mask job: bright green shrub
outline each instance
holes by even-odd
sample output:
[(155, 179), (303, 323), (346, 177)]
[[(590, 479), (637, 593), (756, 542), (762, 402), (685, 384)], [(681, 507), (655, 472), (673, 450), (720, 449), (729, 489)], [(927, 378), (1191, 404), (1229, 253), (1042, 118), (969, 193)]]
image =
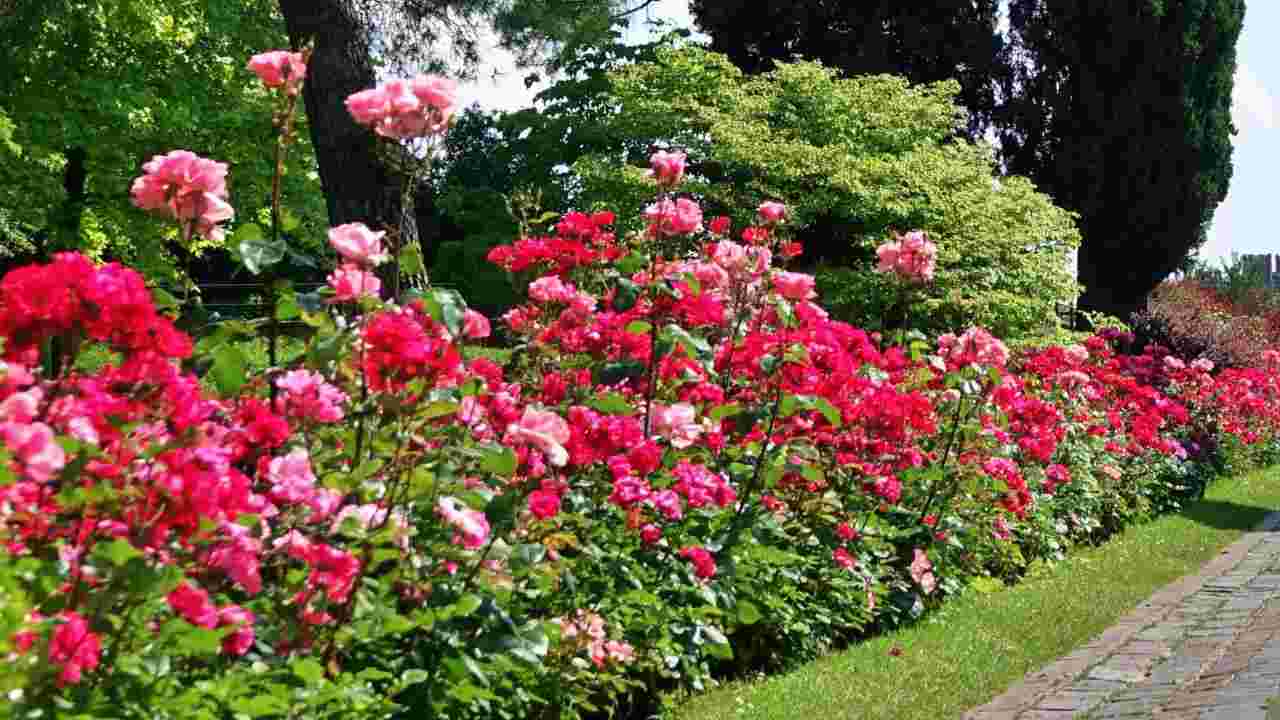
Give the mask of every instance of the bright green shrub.
[[(913, 301), (913, 324), (935, 329), (981, 324), (1010, 339), (1055, 328), (1057, 306), (1073, 302), (1077, 289), (1067, 256), (1080, 240), (1073, 219), (1021, 177), (995, 179), (991, 150), (954, 136), (964, 114), (954, 105), (955, 83), (914, 86), (892, 76), (845, 78), (815, 63), (780, 64), (773, 73), (747, 77), (722, 56), (696, 48), (660, 49), (654, 62), (639, 63), (613, 72), (610, 96), (616, 111), (606, 122), (611, 135), (632, 140), (618, 146), (634, 164), (654, 145), (667, 145), (688, 151), (691, 171), (683, 191), (700, 199), (709, 212), (732, 215), (737, 228), (752, 221), (748, 211), (767, 199), (787, 199), (798, 239), (805, 243), (807, 258), (826, 261), (819, 282), (826, 301), (846, 320), (872, 328), (900, 322), (900, 298), (891, 282), (873, 272), (875, 248), (896, 231), (924, 229), (940, 249), (937, 281)], [(643, 171), (614, 153), (588, 155), (573, 166), (583, 182), (579, 206), (635, 207), (649, 200), (653, 190)]]

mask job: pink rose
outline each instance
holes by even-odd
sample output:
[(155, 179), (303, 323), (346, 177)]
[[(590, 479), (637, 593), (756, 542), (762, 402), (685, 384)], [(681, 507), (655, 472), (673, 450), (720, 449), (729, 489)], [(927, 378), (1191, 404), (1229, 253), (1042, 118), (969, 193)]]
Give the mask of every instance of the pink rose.
[(437, 503), (437, 510), (444, 519), (458, 531), (454, 540), (468, 549), (477, 549), (484, 546), (489, 536), (491, 528), (484, 513), (479, 511), (468, 508), (452, 497), (441, 497)]
[(0, 425), (0, 439), (22, 465), (25, 476), (36, 482), (46, 482), (60, 472), (66, 463), (66, 454), (56, 439), (52, 429), (43, 423), (23, 424), (10, 422)]
[(58, 679), (59, 686), (77, 683), (81, 680), (83, 669), (93, 670), (99, 666), (101, 643), (99, 636), (89, 630), (88, 622), (76, 612), (65, 611), (58, 616), (61, 622), (55, 626), (51, 638), (48, 653), (50, 663), (61, 667)]
[(520, 419), (508, 427), (507, 433), (510, 440), (527, 442), (542, 451), (552, 465), (558, 467), (564, 466), (568, 460), (568, 453), (564, 446), (568, 443), (571, 437), (571, 431), (566, 421), (559, 415), (552, 411), (527, 407)]
[(188, 582), (184, 582), (168, 594), (167, 601), (172, 610), (190, 623), (199, 627), (208, 628), (216, 627), (218, 618), (216, 609), (206, 592)]
[(354, 302), (366, 297), (378, 298), (381, 288), (381, 281), (374, 273), (366, 271), (355, 265), (349, 264), (344, 264), (333, 271), (328, 277), (328, 283), (335, 293), (330, 302)]
[(301, 53), (278, 50), (257, 54), (251, 57), (247, 65), (248, 69), (258, 76), (265, 86), (272, 88), (285, 87), (288, 95), (296, 95), (306, 75), (306, 64)]
[(686, 168), (687, 158), (686, 153), (659, 151), (650, 156), (651, 174), (659, 184), (670, 187), (679, 184), (683, 177)]
[(224, 653), (234, 656), (243, 656), (253, 644), (255, 637), (253, 625), (256, 619), (253, 613), (236, 605), (229, 605), (218, 609), (218, 627), (232, 626), (233, 630), (223, 638), (222, 647)]
[(894, 235), (893, 241), (884, 244), (877, 248), (878, 264), (877, 271), (884, 273), (894, 273), (907, 282), (924, 283), (932, 280), (935, 272), (937, 248), (927, 237), (923, 231), (914, 231), (902, 236)]
[(787, 213), (787, 207), (783, 203), (772, 201), (766, 201), (759, 206), (758, 210), (758, 214), (763, 224), (772, 225), (780, 223), (786, 219)]
[(468, 308), (464, 313), (463, 334), (466, 338), (473, 339), (481, 339), (489, 337), (491, 333), (491, 327), (488, 319), (480, 313)]
[(778, 293), (784, 297), (793, 300), (806, 300), (816, 297), (814, 277), (806, 274), (784, 271), (780, 271), (773, 276), (773, 284)]
[(926, 594), (931, 594), (936, 586), (936, 579), (932, 571), (932, 564), (927, 555), (920, 548), (914, 549), (913, 561), (910, 567), (910, 574), (914, 581), (919, 584)]
[(694, 201), (685, 198), (674, 200), (664, 199), (648, 207), (643, 215), (650, 224), (653, 232), (665, 235), (682, 235), (697, 232), (702, 229), (702, 210)]
[(559, 512), (561, 500), (557, 494), (544, 490), (536, 490), (529, 495), (528, 506), (533, 515), (539, 519), (545, 520), (553, 517)]
[(381, 241), (386, 231), (372, 231), (364, 223), (354, 222), (331, 228), (328, 232), (329, 244), (345, 259), (356, 264), (376, 266), (389, 259), (389, 255), (383, 249)]
[(214, 242), (222, 241), (223, 235), (221, 223), (234, 217), (234, 211), (225, 200), (228, 195), (226, 186), (227, 164), (204, 159), (187, 150), (177, 150), (163, 155), (157, 155), (143, 165), (143, 174), (134, 180), (131, 189), (132, 203), (141, 209), (169, 216), (181, 222), (184, 239), (188, 239), (193, 231)]

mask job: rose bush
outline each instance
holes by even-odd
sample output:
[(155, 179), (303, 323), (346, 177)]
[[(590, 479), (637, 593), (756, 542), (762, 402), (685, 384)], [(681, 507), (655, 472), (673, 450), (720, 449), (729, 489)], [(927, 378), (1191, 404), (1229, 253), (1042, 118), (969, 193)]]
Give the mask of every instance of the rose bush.
[[(661, 152), (652, 159), (656, 200), (643, 211), (644, 229), (619, 236), (614, 213), (566, 214), (548, 237), (523, 236), (490, 256), (517, 279), (526, 299), (500, 319), (515, 348), (505, 365), (474, 351), (491, 327), (453, 291), (434, 289), (387, 299), (368, 270), (386, 258), (380, 232), (347, 225), (330, 236), (342, 259), (323, 303), (286, 293), (282, 303), (315, 330), (298, 362), (207, 390), (193, 372), (192, 342), (155, 308), (138, 273), (68, 253), (0, 279), (0, 521), (0, 682), (19, 715), (175, 717), (571, 717), (652, 712), (663, 690), (701, 687), (722, 673), (786, 666), (882, 627), (909, 620), (972, 584), (1017, 578), (1028, 566), (1196, 495), (1231, 452), (1253, 447), (1252, 461), (1272, 460), (1280, 430), (1280, 354), (1258, 367), (1229, 369), (1117, 354), (1113, 336), (1015, 354), (982, 327), (930, 339), (910, 331), (886, 338), (832, 319), (816, 301), (813, 277), (783, 269), (801, 251), (788, 236), (786, 206), (766, 202), (748, 227), (704, 216), (695, 198), (679, 196), (684, 159)], [(440, 131), (448, 121), (450, 85), (423, 77), (359, 96), (351, 109), (384, 135)], [(914, 232), (879, 253), (891, 282), (928, 284), (936, 247)], [(90, 346), (106, 346), (114, 359), (90, 373), (75, 361)], [(198, 226), (203, 216), (180, 203), (170, 215)]]

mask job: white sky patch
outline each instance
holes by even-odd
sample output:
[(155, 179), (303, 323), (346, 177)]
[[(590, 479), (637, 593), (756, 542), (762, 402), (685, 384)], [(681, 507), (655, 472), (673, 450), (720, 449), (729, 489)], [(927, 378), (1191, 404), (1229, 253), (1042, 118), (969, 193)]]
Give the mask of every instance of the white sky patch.
[(1246, 137), (1256, 131), (1265, 131), (1274, 130), (1280, 123), (1280, 109), (1275, 98), (1248, 65), (1242, 63), (1238, 66), (1234, 81), (1234, 86), (1232, 102), (1232, 117), (1238, 133), (1234, 140), (1237, 145), (1245, 141)]

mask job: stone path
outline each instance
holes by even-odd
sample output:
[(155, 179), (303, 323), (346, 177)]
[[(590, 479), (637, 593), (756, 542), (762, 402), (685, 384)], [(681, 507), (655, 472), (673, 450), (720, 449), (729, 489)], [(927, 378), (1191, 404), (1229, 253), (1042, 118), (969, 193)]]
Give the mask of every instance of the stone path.
[(1196, 573), (1165, 587), (1092, 642), (1014, 685), (993, 701), (966, 714), (964, 720), (1124, 720), (1142, 718), (1164, 720), (1280, 720), (1280, 531), (1279, 511), (1268, 516), (1257, 531), (1251, 531)]

